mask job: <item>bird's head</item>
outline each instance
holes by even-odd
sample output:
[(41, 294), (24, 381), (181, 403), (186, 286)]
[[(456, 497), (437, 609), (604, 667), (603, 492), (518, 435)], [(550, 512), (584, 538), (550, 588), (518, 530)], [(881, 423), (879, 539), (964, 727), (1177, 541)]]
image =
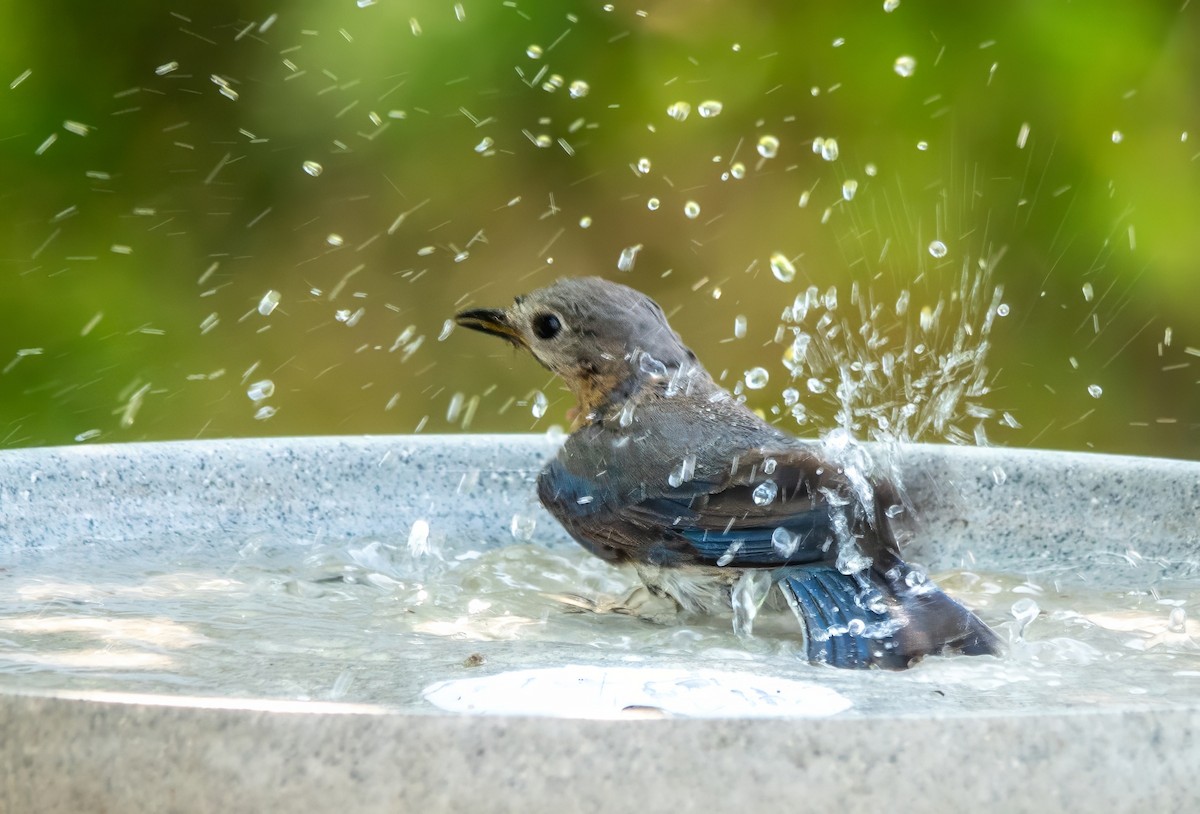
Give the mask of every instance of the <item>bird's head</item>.
[(578, 399), (581, 412), (586, 413), (631, 393), (650, 377), (667, 377), (682, 367), (697, 368), (696, 358), (670, 327), (661, 308), (649, 297), (629, 287), (593, 277), (563, 279), (547, 287), (516, 298), (509, 308), (468, 310), (455, 315), (458, 325), (498, 336), (531, 353), (542, 365), (562, 378)]

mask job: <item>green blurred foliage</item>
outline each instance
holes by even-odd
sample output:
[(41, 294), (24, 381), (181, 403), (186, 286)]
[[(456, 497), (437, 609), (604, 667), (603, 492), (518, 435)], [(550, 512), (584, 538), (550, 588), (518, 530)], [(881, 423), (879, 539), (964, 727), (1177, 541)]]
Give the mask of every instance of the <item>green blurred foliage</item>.
[[(1010, 313), (997, 319), (986, 351), (992, 389), (959, 424), (966, 437), (980, 424), (992, 443), (1187, 457), (1200, 454), (1200, 281), (1195, 262), (1200, 246), (1200, 9), (1176, 2), (902, 2), (889, 14), (878, 1), (855, 3), (664, 3), (406, 2), (129, 2), (113, 5), (53, 1), (0, 7), (0, 394), (0, 446), (253, 435), (541, 430), (563, 422), (570, 398), (532, 362), (481, 336), (443, 332), (446, 319), (464, 305), (498, 304), (564, 274), (602, 274), (650, 292), (709, 367), (732, 387), (751, 366), (770, 371), (768, 387), (747, 392), (750, 404), (806, 435), (834, 425), (833, 395), (805, 393), (811, 420), (799, 426), (778, 407), (790, 377), (781, 360), (792, 334), (777, 335), (781, 311), (809, 286), (836, 290), (848, 330), (860, 316), (850, 296), (880, 304), (898, 343), (916, 335), (934, 351), (945, 350), (954, 326), (916, 327), (921, 307), (947, 303), (988, 264)], [(796, 259), (795, 282), (776, 281), (766, 260), (775, 251)], [(814, 137), (836, 137), (839, 158), (826, 162), (811, 150)], [(258, 403), (247, 396), (250, 383), (270, 379), (275, 394)], [(632, 272), (616, 269), (623, 247), (643, 245)], [(534, 419), (528, 403), (535, 389), (551, 398), (546, 416)], [(764, 134), (780, 140), (777, 156), (764, 160), (754, 148)], [(257, 306), (268, 290), (280, 293), (279, 308), (264, 317)], [(691, 104), (691, 116), (676, 122), (665, 111), (678, 100)], [(917, 61), (909, 78), (892, 69), (901, 54)], [(720, 116), (700, 117), (700, 101), (720, 100)], [(894, 316), (901, 290), (912, 294), (909, 314)], [(937, 238), (949, 249), (939, 260), (926, 249)], [(852, 201), (840, 194), (844, 180), (859, 183)], [(578, 79), (590, 89), (577, 99), (567, 89)], [(734, 338), (736, 316), (746, 317), (746, 336)], [(685, 201), (701, 205), (698, 218), (684, 217)], [(745, 163), (745, 178), (728, 177), (733, 162)]]

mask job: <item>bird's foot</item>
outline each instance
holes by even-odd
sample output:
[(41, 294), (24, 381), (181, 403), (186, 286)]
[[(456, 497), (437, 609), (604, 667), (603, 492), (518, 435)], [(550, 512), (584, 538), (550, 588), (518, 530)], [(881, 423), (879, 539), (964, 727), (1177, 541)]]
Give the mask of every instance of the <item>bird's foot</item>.
[(671, 620), (678, 614), (678, 604), (668, 596), (655, 594), (644, 586), (638, 586), (623, 597), (619, 598), (605, 595), (586, 597), (574, 594), (548, 594), (549, 597), (567, 606), (567, 612), (605, 614), (611, 613), (632, 616), (662, 624)]

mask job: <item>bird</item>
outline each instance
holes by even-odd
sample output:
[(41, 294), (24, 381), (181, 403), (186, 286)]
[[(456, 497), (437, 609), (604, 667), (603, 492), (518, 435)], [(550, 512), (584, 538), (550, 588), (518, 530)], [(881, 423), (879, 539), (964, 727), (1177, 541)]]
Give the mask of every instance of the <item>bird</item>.
[(826, 443), (798, 439), (758, 416), (713, 378), (670, 325), (660, 305), (633, 288), (597, 277), (568, 277), (514, 299), (511, 307), (465, 309), (454, 316), (457, 325), (505, 339), (562, 379), (577, 401), (571, 433), (537, 478), (537, 494), (544, 507), (587, 551), (614, 564), (631, 564), (652, 596), (672, 602), (677, 611), (722, 614), (747, 596), (738, 592), (739, 581), (766, 587), (748, 601), (791, 609), (798, 623), (801, 652), (813, 663), (853, 669), (906, 669), (930, 655), (1000, 655), (1001, 638), (977, 616), (945, 593), (919, 568), (902, 560), (897, 529), (911, 512), (896, 485), (851, 454), (838, 454)]

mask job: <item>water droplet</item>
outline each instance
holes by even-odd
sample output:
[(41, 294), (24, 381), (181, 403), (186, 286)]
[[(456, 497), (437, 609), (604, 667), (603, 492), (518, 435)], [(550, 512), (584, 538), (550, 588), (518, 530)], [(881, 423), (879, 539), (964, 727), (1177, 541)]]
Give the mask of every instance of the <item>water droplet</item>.
[(260, 314), (264, 316), (270, 315), (276, 308), (281, 300), (281, 293), (273, 289), (267, 291), (260, 300), (257, 309)]
[(494, 140), (490, 137), (484, 137), (474, 148), (475, 152), (482, 154), (488, 151), (494, 145)]
[(344, 243), (344, 239), (340, 234), (334, 233), (330, 233), (326, 238), (327, 244), (336, 247), (341, 247)]
[(1100, 398), (1103, 394), (1103, 390), (1101, 386), (1097, 384), (1092, 384), (1087, 387), (1087, 391), (1090, 396), (1096, 399)]
[(1168, 631), (1175, 633), (1182, 633), (1186, 632), (1187, 613), (1183, 607), (1175, 607), (1170, 611), (1168, 622)]
[(730, 599), (733, 612), (732, 629), (737, 637), (744, 639), (752, 636), (754, 619), (769, 593), (773, 590), (774, 582), (771, 573), (768, 569), (746, 569), (739, 576), (731, 591)]
[(648, 353), (642, 352), (639, 357), (638, 361), (640, 371), (645, 374), (657, 378), (666, 378), (667, 374), (667, 369), (665, 364)]
[(173, 72), (179, 68), (179, 63), (176, 61), (171, 61), (155, 67), (155, 73), (160, 76), (168, 74)]
[(770, 135), (763, 135), (758, 141), (756, 149), (761, 156), (768, 159), (773, 159), (777, 155), (780, 143), (777, 137)]
[(309, 160), (302, 163), (302, 167), (303, 171), (313, 177), (319, 176), (323, 171), (323, 167), (319, 162)]
[(761, 389), (766, 386), (769, 380), (769, 374), (767, 370), (761, 367), (754, 367), (744, 373), (744, 380), (746, 385), (749, 389), (756, 390)]
[(842, 187), (842, 196), (845, 201), (852, 201), (858, 189), (858, 182), (853, 179), (844, 180)]
[(826, 392), (827, 388), (826, 384), (822, 380), (812, 377), (806, 380), (807, 389), (812, 393), (819, 394)]
[(904, 576), (905, 584), (910, 588), (916, 588), (926, 583), (927, 579), (926, 573), (918, 567), (911, 567)]
[(778, 493), (778, 487), (774, 480), (766, 480), (759, 484), (752, 492), (752, 499), (755, 504), (761, 506), (767, 505), (774, 501)]
[(1023, 598), (1013, 603), (1011, 607), (1011, 612), (1017, 623), (1017, 627), (1016, 634), (1018, 639), (1022, 638), (1029, 625), (1039, 614), (1040, 610), (1036, 602), (1030, 598)]
[(527, 57), (531, 59), (540, 59), (543, 54), (543, 49), (538, 45), (532, 44), (527, 47), (526, 52)]
[(684, 208), (684, 214), (689, 219), (694, 219), (698, 217), (701, 211), (700, 205), (694, 201), (686, 201)]
[(696, 459), (695, 455), (687, 455), (682, 461), (679, 468), (672, 471), (668, 477), (668, 484), (673, 488), (677, 488), (682, 484), (688, 482), (693, 478), (694, 474)]
[(270, 419), (277, 413), (277, 409), (275, 407), (268, 405), (264, 405), (257, 410), (254, 415), (254, 420), (264, 421)]
[(619, 414), (619, 425), (622, 427), (629, 427), (633, 421), (635, 409), (635, 403), (631, 398), (623, 404)]
[(852, 618), (847, 624), (847, 631), (849, 635), (856, 636), (860, 636), (864, 634), (866, 630), (866, 622), (860, 618)]
[(252, 401), (257, 402), (270, 398), (275, 393), (275, 386), (272, 380), (266, 379), (251, 384), (247, 391), (247, 395)]
[(777, 527), (772, 534), (772, 545), (776, 552), (783, 558), (787, 558), (793, 555), (797, 549), (802, 536), (793, 534), (783, 527)]
[(890, 13), (894, 11), (900, 4), (900, 0), (884, 0), (883, 5), (883, 9), (886, 13)]
[(722, 568), (732, 562), (744, 544), (743, 540), (734, 540), (727, 548), (724, 552), (718, 559), (716, 564)]
[(827, 138), (822, 140), (820, 147), (820, 154), (823, 160), (831, 162), (836, 160), (839, 156), (839, 145), (836, 138)]
[(1007, 303), (1002, 303), (997, 306), (997, 315), (1001, 317), (1007, 316), (1010, 312), (1010, 307)]
[(782, 397), (784, 405), (789, 407), (795, 405), (799, 400), (800, 393), (797, 389), (789, 387), (782, 392)]
[(417, 519), (412, 525), (407, 542), (407, 547), (410, 553), (414, 556), (419, 556), (429, 554), (430, 552), (429, 540), (430, 528), (428, 521), (424, 519)]
[(452, 423), (456, 422), (461, 413), (466, 398), (462, 392), (455, 392), (451, 398), (447, 408), (446, 419), (447, 423)]
[(564, 82), (564, 78), (558, 74), (551, 74), (542, 85), (542, 89), (547, 92), (554, 92), (563, 86)]
[(530, 516), (526, 516), (518, 513), (513, 515), (510, 525), (510, 530), (513, 538), (520, 541), (526, 542), (532, 539), (536, 528), (536, 517)]
[(365, 312), (365, 308), (360, 308), (352, 312), (348, 309), (338, 309), (335, 313), (335, 319), (349, 327), (353, 327), (358, 324)]
[(1123, 133), (1117, 129), (1112, 132), (1111, 139), (1113, 144), (1119, 144), (1123, 141), (1124, 137)]
[(926, 151), (928, 148), (928, 142), (922, 140), (917, 143), (916, 147), (918, 151)]
[(924, 333), (929, 333), (935, 326), (934, 310), (928, 306), (923, 306), (919, 315), (919, 326)]
[(681, 122), (687, 119), (691, 111), (691, 105), (683, 101), (677, 101), (669, 106), (666, 113), (673, 119)]
[(795, 278), (796, 270), (790, 259), (781, 253), (777, 252), (770, 255), (769, 265), (774, 276), (780, 281), (786, 283), (791, 283)]
[(852, 539), (843, 540), (839, 538), (839, 548), (835, 566), (842, 574), (851, 575), (863, 572), (870, 567), (872, 560), (864, 555), (862, 553)]
[(744, 178), (745, 174), (745, 165), (740, 162), (736, 162), (730, 166), (730, 176), (737, 180)]
[(704, 118), (712, 118), (720, 115), (723, 109), (723, 105), (720, 101), (712, 100), (706, 100), (699, 104), (697, 110), (700, 116)]
[(647, 208), (651, 211), (655, 211), (659, 209), (660, 205), (660, 200), (656, 197), (650, 197), (647, 202)]
[(907, 55), (903, 55), (896, 58), (893, 68), (896, 74), (905, 78), (912, 76), (915, 71), (916, 65), (916, 59)]
[(869, 163), (865, 165), (864, 170), (865, 174), (869, 177), (875, 177), (878, 171), (876, 165), (873, 163)]
[(578, 79), (571, 82), (568, 89), (569, 94), (571, 98), (581, 98), (587, 95), (590, 91), (590, 87), (588, 83)]
[(579, 223), (580, 228), (585, 229), (589, 228), (592, 224), (592, 218), (589, 216), (581, 216)]
[(548, 400), (544, 393), (539, 390), (534, 392), (531, 407), (531, 411), (534, 418), (542, 418), (546, 413), (548, 406)]
[(736, 315), (734, 323), (734, 337), (740, 339), (745, 337), (747, 328), (747, 318), (743, 315)]
[(636, 172), (641, 175), (649, 174), (652, 165), (650, 159), (646, 157), (642, 157), (637, 160), (636, 165)]
[(1023, 122), (1019, 129), (1016, 145), (1020, 149), (1024, 149), (1026, 145), (1031, 129), (1028, 122)]
[(1094, 290), (1091, 282), (1083, 284), (1082, 289), (1083, 296), (1086, 302), (1091, 302), (1094, 295)]
[(947, 254), (948, 250), (945, 244), (939, 240), (933, 240), (928, 247), (928, 251), (931, 256), (937, 259), (944, 258)]
[(632, 270), (635, 264), (637, 256), (642, 248), (642, 244), (635, 244), (637, 245), (625, 247), (621, 252), (617, 262), (617, 270), (627, 272)]

